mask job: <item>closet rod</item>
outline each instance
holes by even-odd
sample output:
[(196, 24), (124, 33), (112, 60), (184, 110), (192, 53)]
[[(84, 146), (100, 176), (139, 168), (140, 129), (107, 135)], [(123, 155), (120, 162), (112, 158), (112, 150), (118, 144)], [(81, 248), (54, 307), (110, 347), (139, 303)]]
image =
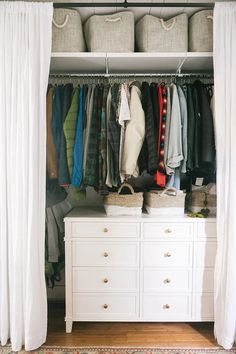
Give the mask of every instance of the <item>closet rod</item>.
[(168, 3), (163, 3), (157, 2), (159, 3), (149, 2), (137, 2), (129, 3), (129, 2), (125, 0), (124, 2), (113, 3), (103, 2), (86, 2), (64, 3), (53, 3), (54, 8), (65, 8), (70, 7), (68, 8), (77, 7), (114, 7), (126, 8), (133, 7), (151, 7), (176, 8), (180, 8), (178, 7), (185, 8), (206, 8), (213, 9), (214, 7), (214, 3), (196, 3), (198, 2), (192, 3), (186, 3), (180, 2), (176, 3), (172, 2)]
[(71, 78), (76, 77), (81, 78), (86, 77), (96, 77), (100, 78), (105, 77), (105, 78), (114, 77), (122, 78), (123, 77), (200, 77), (211, 78), (213, 77), (213, 73), (156, 73), (158, 74), (152, 73), (127, 73), (101, 74), (91, 74), (71, 73), (52, 73), (51, 72), (50, 77), (56, 77), (61, 78), (66, 77)]

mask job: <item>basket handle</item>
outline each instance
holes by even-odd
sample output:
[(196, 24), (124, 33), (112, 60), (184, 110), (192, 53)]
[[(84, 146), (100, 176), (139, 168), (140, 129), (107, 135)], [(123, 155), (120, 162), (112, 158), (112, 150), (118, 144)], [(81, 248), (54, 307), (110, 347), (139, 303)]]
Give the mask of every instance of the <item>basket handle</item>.
[(63, 23), (61, 24), (56, 23), (56, 20), (55, 22), (54, 17), (52, 21), (54, 26), (59, 29), (60, 29), (64, 28), (67, 24), (69, 19), (69, 15), (67, 14), (65, 17), (65, 19)]
[(213, 16), (209, 15), (208, 14), (207, 19), (209, 19), (213, 21)]
[(160, 194), (162, 195), (167, 194), (168, 195), (172, 195), (167, 193), (169, 192), (173, 192), (173, 195), (176, 196), (177, 196), (177, 189), (173, 187), (169, 188), (164, 189), (162, 193)]
[(174, 26), (176, 22), (176, 18), (174, 18), (172, 24), (171, 24), (168, 26), (167, 26), (165, 21), (162, 19), (160, 19), (161, 24), (164, 30), (168, 31), (172, 29), (173, 29)]
[(107, 18), (106, 17), (105, 22), (111, 22), (115, 23), (116, 22), (121, 21), (121, 17), (116, 17), (118, 18)]
[(120, 194), (124, 186), (125, 187), (126, 187), (130, 190), (131, 194), (135, 194), (133, 187), (129, 184), (127, 183), (123, 183), (119, 189), (118, 192), (118, 194)]

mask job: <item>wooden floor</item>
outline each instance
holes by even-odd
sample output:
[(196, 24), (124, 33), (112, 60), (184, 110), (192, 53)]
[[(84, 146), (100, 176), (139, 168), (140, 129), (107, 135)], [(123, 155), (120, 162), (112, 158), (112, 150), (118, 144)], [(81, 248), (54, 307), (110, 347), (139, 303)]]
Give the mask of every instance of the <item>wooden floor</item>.
[(217, 345), (214, 339), (212, 323), (100, 323), (88, 322), (74, 323), (72, 334), (65, 334), (64, 311), (64, 306), (61, 304), (49, 304), (49, 324), (47, 341), (47, 345), (76, 347), (74, 346), (126, 346), (145, 347), (149, 346), (158, 347), (198, 347), (202, 348), (209, 347), (216, 347)]

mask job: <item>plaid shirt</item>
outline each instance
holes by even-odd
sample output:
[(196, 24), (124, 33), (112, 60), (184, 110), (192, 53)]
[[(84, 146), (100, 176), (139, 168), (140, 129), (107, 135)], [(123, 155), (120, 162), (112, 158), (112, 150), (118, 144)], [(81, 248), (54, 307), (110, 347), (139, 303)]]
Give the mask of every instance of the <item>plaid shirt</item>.
[(99, 100), (101, 95), (100, 92), (101, 90), (99, 86), (97, 85), (94, 90), (93, 110), (91, 122), (90, 131), (88, 139), (87, 155), (86, 162), (86, 167), (84, 173), (84, 184), (87, 185), (95, 187), (98, 186), (98, 152), (99, 130), (99, 118), (98, 120)]
[(118, 114), (118, 109), (120, 90), (120, 85), (116, 83), (112, 86), (111, 91), (111, 107), (110, 118), (108, 124), (108, 140), (110, 144), (112, 150), (113, 168), (113, 186), (116, 187), (120, 185), (120, 180), (119, 161), (120, 139), (120, 132), (121, 126), (119, 125), (117, 112)]

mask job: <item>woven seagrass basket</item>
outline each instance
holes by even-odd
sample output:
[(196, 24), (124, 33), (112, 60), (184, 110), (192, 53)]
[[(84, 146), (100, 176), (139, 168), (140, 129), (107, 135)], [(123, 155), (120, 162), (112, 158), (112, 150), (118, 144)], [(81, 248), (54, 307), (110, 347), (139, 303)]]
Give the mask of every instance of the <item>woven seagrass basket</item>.
[[(120, 188), (117, 193), (112, 192), (108, 195), (104, 197), (104, 206), (107, 213), (107, 214), (112, 215), (139, 215), (142, 213), (143, 199), (143, 193), (141, 192), (135, 193), (133, 187), (127, 183), (124, 183)], [(122, 191), (124, 187), (126, 187), (130, 190), (130, 194), (121, 194)]]
[(161, 191), (153, 191), (145, 193), (145, 207), (148, 213), (159, 216), (178, 216), (184, 214), (185, 200), (185, 193), (181, 191), (178, 191), (174, 188), (168, 188)]

